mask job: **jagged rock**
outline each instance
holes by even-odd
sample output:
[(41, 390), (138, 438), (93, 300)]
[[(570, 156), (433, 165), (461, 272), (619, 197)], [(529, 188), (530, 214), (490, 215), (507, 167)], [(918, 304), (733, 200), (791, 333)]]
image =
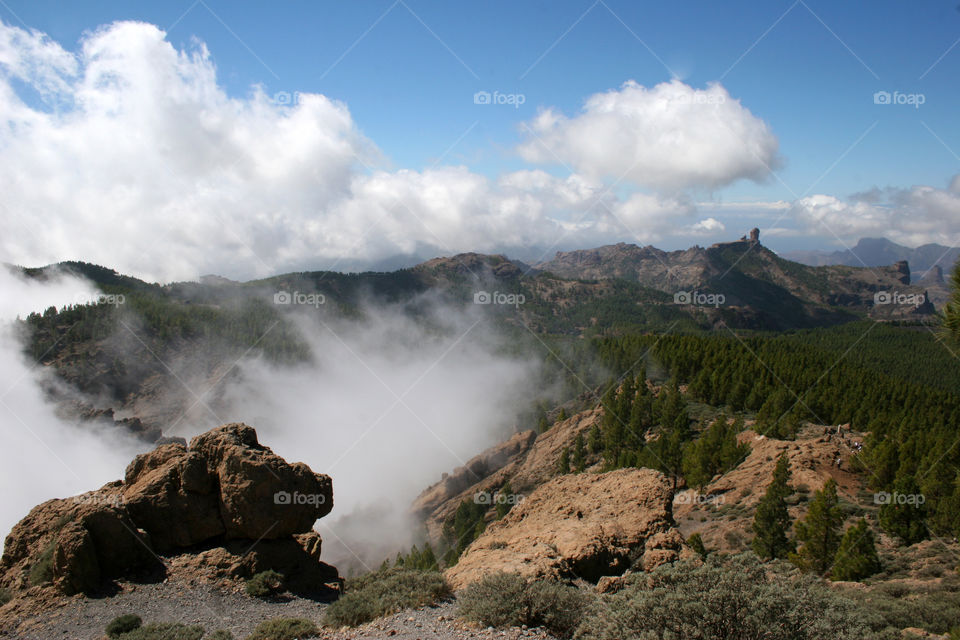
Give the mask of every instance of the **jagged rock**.
[[(312, 582), (315, 590), (338, 580), (336, 569), (319, 561), (321, 538), (311, 530), (316, 520), (330, 512), (334, 501), (330, 477), (314, 473), (303, 463), (290, 464), (259, 443), (254, 428), (241, 424), (228, 424), (194, 438), (189, 448), (180, 443), (165, 444), (135, 458), (127, 468), (124, 481), (110, 483), (101, 489), (66, 500), (51, 500), (36, 507), (9, 533), (0, 564), (0, 586), (20, 590), (30, 587), (30, 569), (48, 562), (50, 582), (62, 593), (95, 592), (106, 580), (165, 570), (160, 554), (171, 556), (184, 552), (218, 568), (214, 573), (239, 576), (271, 568), (290, 573), (290, 579), (305, 589)], [(226, 545), (225, 553), (217, 553), (216, 548)], [(203, 545), (216, 545), (211, 549), (197, 549)]]
[(189, 449), (178, 444), (168, 444), (136, 457), (127, 469), (123, 494), (129, 512), (151, 535), (157, 548), (161, 550), (194, 545), (220, 535), (233, 539), (275, 539), (310, 531), (316, 520), (330, 512), (333, 504), (332, 485), (329, 476), (315, 474), (303, 463), (290, 464), (259, 443), (254, 428), (241, 424), (229, 424), (196, 437), (191, 441)]
[(333, 508), (332, 482), (328, 475), (315, 474), (303, 463), (290, 464), (259, 443), (254, 429), (243, 424), (231, 424), (195, 437), (190, 444), (190, 451), (199, 453), (206, 461), (209, 472), (218, 479), (220, 513), (228, 538), (274, 539), (311, 531), (316, 520), (328, 514)]
[(458, 589), (478, 580), (485, 574), (498, 571), (516, 572), (529, 577), (581, 578), (595, 582), (606, 576), (622, 575), (628, 568), (650, 570), (666, 562), (692, 555), (674, 524), (671, 511), (673, 494), (671, 484), (663, 474), (649, 469), (623, 469), (602, 474), (586, 473), (560, 476), (539, 487), (501, 520), (491, 524), (482, 535), (469, 546), (457, 564), (446, 572), (447, 579)]

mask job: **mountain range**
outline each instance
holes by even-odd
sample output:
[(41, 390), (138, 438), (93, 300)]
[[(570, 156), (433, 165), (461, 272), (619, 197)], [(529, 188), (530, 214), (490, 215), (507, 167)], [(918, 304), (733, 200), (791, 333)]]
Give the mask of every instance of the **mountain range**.
[(916, 283), (931, 276), (936, 279), (937, 267), (943, 272), (949, 272), (960, 257), (960, 248), (950, 247), (932, 243), (913, 248), (898, 244), (885, 238), (861, 238), (854, 247), (831, 252), (821, 250), (785, 252), (782, 256), (793, 261), (812, 266), (840, 265), (874, 267), (892, 264), (899, 261), (906, 261), (911, 265)]

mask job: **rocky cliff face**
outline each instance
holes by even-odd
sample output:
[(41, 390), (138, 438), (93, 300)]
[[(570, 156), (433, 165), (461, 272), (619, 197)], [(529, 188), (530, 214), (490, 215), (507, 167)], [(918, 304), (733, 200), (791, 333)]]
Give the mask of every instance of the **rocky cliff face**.
[(415, 518), (425, 523), (428, 535), (435, 542), (439, 540), (444, 522), (453, 515), (460, 503), (483, 493), (494, 493), (509, 479), (514, 492), (527, 493), (555, 476), (557, 461), (563, 448), (571, 443), (579, 432), (585, 437), (588, 431), (600, 419), (601, 411), (596, 409), (577, 414), (553, 426), (547, 431), (538, 435), (532, 431), (522, 432), (480, 454), (424, 491), (416, 500), (411, 509)]
[(61, 593), (96, 592), (117, 578), (156, 578), (174, 567), (191, 567), (196, 571), (211, 570), (214, 574), (240, 578), (271, 567), (287, 573), (291, 588), (322, 590), (339, 579), (336, 569), (319, 561), (321, 539), (311, 530), (316, 520), (329, 513), (333, 505), (332, 481), (328, 476), (314, 473), (303, 463), (290, 464), (259, 443), (254, 429), (244, 424), (228, 424), (192, 439), (189, 446), (171, 442), (133, 459), (123, 479), (74, 498), (51, 500), (34, 508), (8, 535), (0, 565), (0, 585), (17, 592), (48, 584)]
[(606, 576), (619, 576), (631, 568), (647, 570), (692, 554), (674, 524), (671, 511), (673, 496), (671, 484), (661, 473), (648, 469), (623, 469), (602, 474), (586, 473), (560, 476), (539, 487), (502, 519), (493, 523), (467, 549), (456, 565), (445, 572), (453, 587), (459, 589), (495, 571), (515, 572), (528, 577), (579, 578), (595, 582)]

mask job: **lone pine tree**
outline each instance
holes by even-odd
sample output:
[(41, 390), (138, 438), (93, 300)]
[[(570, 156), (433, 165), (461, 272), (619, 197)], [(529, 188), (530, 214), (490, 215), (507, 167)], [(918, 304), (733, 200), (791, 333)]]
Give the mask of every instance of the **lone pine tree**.
[(764, 496), (758, 504), (752, 528), (755, 536), (752, 542), (752, 548), (759, 557), (765, 560), (786, 558), (795, 549), (795, 543), (788, 538), (791, 522), (786, 499), (795, 492), (789, 482), (791, 474), (789, 462), (786, 453), (782, 453), (778, 459), (771, 482), (768, 486)]

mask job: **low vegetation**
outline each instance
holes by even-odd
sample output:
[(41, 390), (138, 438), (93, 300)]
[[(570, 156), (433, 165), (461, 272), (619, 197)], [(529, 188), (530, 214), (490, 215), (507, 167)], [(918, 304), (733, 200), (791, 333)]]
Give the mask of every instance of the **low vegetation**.
[(775, 640), (890, 638), (900, 637), (894, 632), (883, 633), (883, 621), (828, 588), (818, 579), (803, 575), (783, 563), (762, 564), (752, 553), (721, 559), (711, 556), (700, 565), (687, 561), (661, 567), (649, 574), (636, 577), (620, 592), (602, 598), (578, 628), (576, 637), (585, 640), (619, 640), (623, 638), (691, 638), (737, 640), (760, 638)]
[(53, 578), (53, 559), (55, 548), (55, 543), (51, 542), (40, 554), (30, 569), (28, 577), (28, 582), (30, 586), (39, 586), (51, 582)]
[(124, 614), (114, 619), (107, 625), (105, 630), (106, 634), (109, 638), (117, 638), (124, 634), (139, 628), (142, 626), (142, 620), (137, 614)]
[[(152, 623), (142, 626), (138, 625), (129, 631), (108, 636), (115, 640), (201, 640), (205, 634), (204, 628), (200, 626), (189, 626), (178, 623)], [(134, 616), (138, 621), (138, 617)]]
[(542, 580), (529, 582), (518, 574), (496, 573), (487, 576), (466, 588), (458, 597), (459, 612), (462, 617), (486, 626), (499, 627), (522, 626), (545, 628), (558, 637), (567, 638), (571, 636), (586, 613), (593, 599), (589, 594), (574, 587), (551, 581)]
[(379, 617), (391, 614), (407, 608), (416, 608), (436, 603), (451, 596), (451, 591), (440, 572), (394, 567), (381, 569), (357, 578), (347, 580), (344, 596), (329, 606), (325, 615), (324, 624), (335, 627), (359, 625)]
[(300, 640), (319, 636), (319, 630), (315, 624), (307, 619), (297, 618), (274, 618), (258, 625), (247, 640)]
[(0, 588), (0, 606), (5, 605), (13, 599), (13, 595), (11, 591), (5, 588)]
[(283, 583), (283, 575), (273, 570), (267, 570), (256, 574), (246, 581), (245, 586), (245, 592), (252, 597), (263, 598), (269, 598), (274, 597), (283, 592), (284, 588)]

